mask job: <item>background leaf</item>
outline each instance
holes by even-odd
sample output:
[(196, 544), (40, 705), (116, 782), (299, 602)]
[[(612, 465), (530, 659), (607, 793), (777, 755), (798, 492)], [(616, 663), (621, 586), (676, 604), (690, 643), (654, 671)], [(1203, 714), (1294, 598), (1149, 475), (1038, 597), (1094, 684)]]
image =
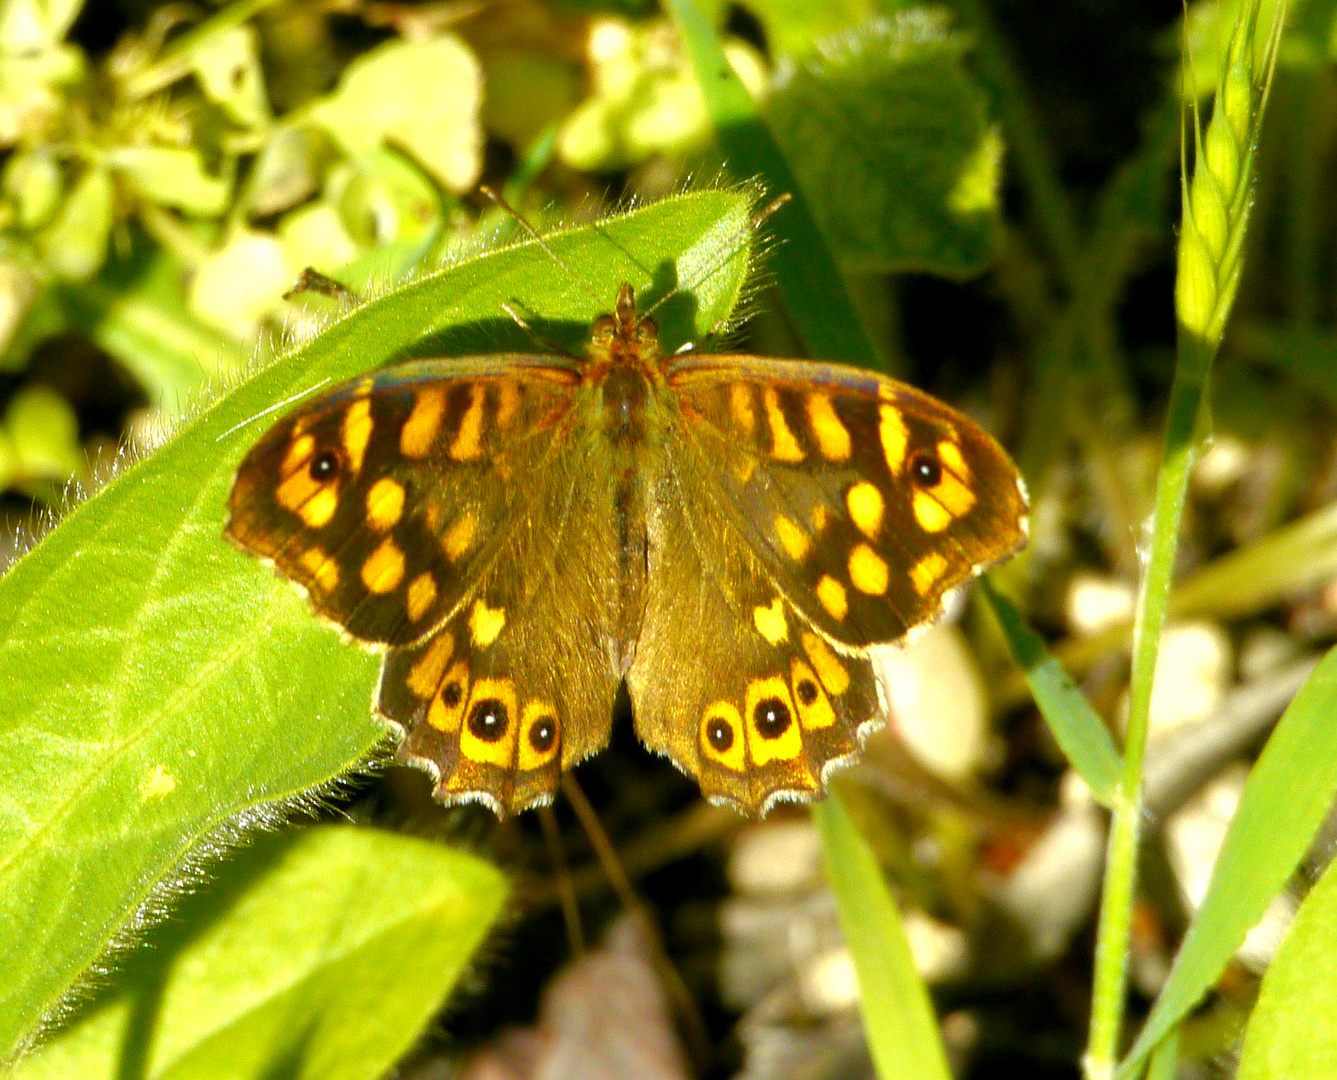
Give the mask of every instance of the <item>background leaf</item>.
[(1332, 957), (1337, 954), (1337, 873), (1331, 864), (1306, 898), (1263, 980), (1259, 998), (1251, 1015), (1236, 1076), (1238, 1080), (1272, 1080), (1281, 1076), (1293, 1080), (1319, 1080), (1337, 1075), (1337, 982), (1332, 977)]
[(79, 1016), (11, 1074), (18, 1080), (125, 1078), (128, 1073), (155, 1080), (299, 1078), (358, 1080), (380, 1077), (405, 1053), (456, 981), (499, 913), (506, 890), (503, 875), (484, 861), (440, 845), (366, 829), (330, 825), (266, 838), (219, 869), (219, 880), (189, 900)]
[(816, 57), (782, 71), (764, 113), (844, 270), (876, 272), (915, 269), (953, 277), (978, 273), (992, 260), (997, 238), (1003, 140), (987, 120), (984, 96), (964, 69), (962, 39), (948, 30), (945, 12), (916, 8), (890, 20), (879, 20), (821, 43)]

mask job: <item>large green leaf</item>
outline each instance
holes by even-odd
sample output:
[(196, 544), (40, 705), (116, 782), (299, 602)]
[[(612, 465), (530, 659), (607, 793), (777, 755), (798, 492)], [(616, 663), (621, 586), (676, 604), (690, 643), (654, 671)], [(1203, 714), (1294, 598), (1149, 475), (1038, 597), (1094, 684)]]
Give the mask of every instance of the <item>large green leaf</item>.
[(268, 1077), (370, 1080), (385, 1075), (419, 1035), (491, 927), (507, 891), (502, 873), (476, 857), (431, 843), (369, 830), (332, 826), (267, 838), (219, 871), (221, 880), (184, 903), (181, 910), (71, 1024), (14, 1070), (15, 1080), (152, 1078), (156, 1080), (261, 1080)]
[(378, 662), (317, 622), (291, 588), (220, 539), (226, 497), (236, 463), (285, 401), (375, 367), (428, 337), (442, 352), (533, 346), (501, 310), (513, 301), (548, 335), (574, 341), (626, 280), (651, 300), (681, 282), (686, 288), (659, 312), (668, 344), (708, 332), (730, 312), (747, 271), (751, 207), (747, 193), (708, 191), (680, 197), (638, 212), (551, 238), (551, 250), (571, 274), (533, 244), (466, 260), (389, 291), (331, 323), (324, 333), (217, 402), (160, 451), (121, 473), (17, 564), (0, 583), (0, 876), (0, 1055), (26, 1037), (193, 846), (229, 820), (331, 781), (371, 754), (382, 734), (368, 712)]

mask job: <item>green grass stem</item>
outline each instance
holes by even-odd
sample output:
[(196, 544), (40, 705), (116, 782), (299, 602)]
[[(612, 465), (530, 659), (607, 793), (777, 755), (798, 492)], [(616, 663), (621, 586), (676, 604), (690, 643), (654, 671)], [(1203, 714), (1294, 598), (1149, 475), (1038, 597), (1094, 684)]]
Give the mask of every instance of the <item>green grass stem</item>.
[(1179, 344), (1145, 571), (1137, 602), (1123, 778), (1109, 837), (1096, 949), (1092, 1015), (1084, 1069), (1088, 1080), (1104, 1080), (1113, 1074), (1123, 1027), (1127, 979), (1126, 961), (1136, 885), (1136, 864), (1143, 806), (1142, 773), (1159, 642), (1168, 610), (1174, 559), (1208, 378), (1237, 289), (1251, 204), (1254, 157), (1284, 17), (1284, 5), (1279, 6), (1260, 65), (1254, 66), (1259, 0), (1246, 0), (1237, 14), (1218, 86), (1213, 115), (1204, 135), (1194, 112), (1194, 169), (1190, 180), (1186, 161), (1181, 176), (1182, 215), (1176, 295)]

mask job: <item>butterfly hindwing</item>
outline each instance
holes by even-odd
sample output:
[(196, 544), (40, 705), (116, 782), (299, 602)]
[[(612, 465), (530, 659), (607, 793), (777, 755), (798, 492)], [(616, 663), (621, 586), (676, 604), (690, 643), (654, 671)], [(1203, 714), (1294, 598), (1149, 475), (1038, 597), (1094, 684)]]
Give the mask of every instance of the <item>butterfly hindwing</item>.
[(562, 443), (580, 377), (549, 359), (497, 356), (485, 362), (425, 361), (352, 382), (309, 402), (269, 430), (244, 458), (230, 497), (227, 535), (306, 589), (314, 609), (363, 641), (398, 646), (419, 639), (455, 609), (469, 584), (519, 517), (525, 500), (510, 479), (517, 474), (541, 476)]
[(1026, 507), (1014, 468), (996, 442), (961, 414), (913, 388), (865, 371), (835, 365), (744, 356), (708, 355), (678, 359), (669, 367), (669, 381), (681, 407), (682, 452), (697, 471), (713, 479), (712, 496), (721, 513), (801, 613), (831, 639), (855, 648), (894, 641), (935, 615), (946, 592), (1018, 548), (1024, 540)]
[(882, 721), (871, 663), (864, 657), (840, 654), (783, 596), (774, 581), (700, 489), (704, 478), (690, 470), (664, 477), (653, 505), (645, 619), (628, 681), (638, 734), (648, 747), (665, 754), (698, 781), (705, 796), (751, 814), (763, 813), (778, 800), (813, 798), (823, 789), (828, 768), (856, 753), (863, 730)]
[(514, 529), (455, 613), (424, 642), (388, 654), (377, 696), (377, 711), (407, 732), (397, 754), (403, 761), (430, 763), (442, 801), (481, 800), (502, 814), (551, 801), (562, 770), (602, 748), (608, 740), (621, 671), (617, 654), (619, 595), (624, 588), (608, 506), (612, 494), (579, 446), (550, 461), (541, 494), (527, 505), (526, 526)]

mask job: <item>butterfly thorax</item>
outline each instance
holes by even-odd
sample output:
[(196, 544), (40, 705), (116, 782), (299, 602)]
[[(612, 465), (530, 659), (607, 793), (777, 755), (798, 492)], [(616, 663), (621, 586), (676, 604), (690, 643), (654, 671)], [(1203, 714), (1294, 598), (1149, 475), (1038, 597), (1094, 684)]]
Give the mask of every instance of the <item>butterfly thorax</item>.
[(582, 370), (583, 380), (595, 391), (600, 406), (597, 413), (602, 430), (612, 443), (624, 447), (643, 445), (655, 435), (647, 427), (652, 397), (665, 383), (657, 326), (652, 318), (637, 316), (633, 288), (625, 283), (619, 291), (614, 314), (601, 316), (593, 323), (587, 361)]

